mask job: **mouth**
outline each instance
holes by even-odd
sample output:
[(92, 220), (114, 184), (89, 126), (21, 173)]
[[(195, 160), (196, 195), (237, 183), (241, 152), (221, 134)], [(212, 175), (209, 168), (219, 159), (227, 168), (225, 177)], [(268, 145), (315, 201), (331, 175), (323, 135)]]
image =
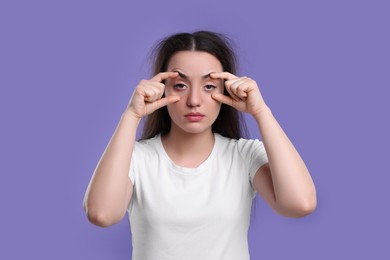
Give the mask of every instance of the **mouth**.
[(192, 112), (187, 114), (186, 113), (185, 118), (191, 122), (198, 122), (202, 120), (202, 119), (206, 116), (202, 114), (197, 112)]

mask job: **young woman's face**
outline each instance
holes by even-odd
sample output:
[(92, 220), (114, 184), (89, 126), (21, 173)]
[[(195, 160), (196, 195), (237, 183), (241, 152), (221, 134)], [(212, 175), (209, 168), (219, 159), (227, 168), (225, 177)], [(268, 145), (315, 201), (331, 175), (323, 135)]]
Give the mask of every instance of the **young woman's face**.
[(211, 79), (208, 75), (212, 72), (223, 72), (222, 66), (218, 59), (206, 52), (194, 51), (181, 51), (174, 54), (171, 58), (168, 65), (167, 71), (175, 71), (179, 72), (179, 76), (175, 78), (166, 80), (165, 96), (175, 95), (182, 97), (178, 102), (168, 105), (167, 108), (172, 121), (172, 126), (171, 130), (181, 130), (190, 133), (199, 133), (211, 130), (211, 126), (217, 118), (221, 107), (221, 103), (214, 100), (210, 95), (215, 92), (223, 93), (224, 86), (222, 80), (218, 79)]

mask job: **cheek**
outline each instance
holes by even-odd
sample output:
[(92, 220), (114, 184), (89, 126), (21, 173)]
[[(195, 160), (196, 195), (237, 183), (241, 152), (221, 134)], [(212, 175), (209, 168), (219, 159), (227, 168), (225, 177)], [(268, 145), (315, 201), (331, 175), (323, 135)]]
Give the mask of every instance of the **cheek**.
[(222, 104), (211, 97), (211, 95), (206, 99), (208, 100), (207, 104), (208, 102), (208, 107), (212, 110), (218, 113), (220, 109)]
[(183, 101), (182, 99), (177, 102), (169, 104), (166, 106), (169, 114), (171, 118), (173, 117), (181, 111), (183, 110), (183, 103), (182, 105)]

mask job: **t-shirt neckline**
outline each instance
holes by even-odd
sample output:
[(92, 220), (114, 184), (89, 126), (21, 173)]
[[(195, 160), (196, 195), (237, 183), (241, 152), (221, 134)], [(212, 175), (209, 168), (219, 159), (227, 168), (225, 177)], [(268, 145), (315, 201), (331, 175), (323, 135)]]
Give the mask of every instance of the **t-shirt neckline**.
[(191, 174), (195, 174), (199, 172), (203, 172), (204, 170), (209, 168), (210, 163), (212, 162), (216, 152), (218, 146), (219, 140), (219, 134), (215, 133), (214, 134), (214, 144), (211, 152), (205, 161), (204, 161), (198, 166), (194, 168), (192, 168), (180, 166), (174, 163), (167, 153), (162, 143), (161, 136), (161, 134), (158, 134), (157, 139), (158, 149), (165, 159), (169, 164), (172, 170), (174, 170), (180, 173)]

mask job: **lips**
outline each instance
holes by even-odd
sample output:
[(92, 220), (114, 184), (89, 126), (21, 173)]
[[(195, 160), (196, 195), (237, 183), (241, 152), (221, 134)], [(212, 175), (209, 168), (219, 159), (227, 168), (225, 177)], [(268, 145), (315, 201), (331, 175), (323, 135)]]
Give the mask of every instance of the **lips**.
[(185, 115), (185, 117), (191, 122), (198, 122), (202, 120), (202, 119), (206, 116), (198, 112), (192, 112)]

